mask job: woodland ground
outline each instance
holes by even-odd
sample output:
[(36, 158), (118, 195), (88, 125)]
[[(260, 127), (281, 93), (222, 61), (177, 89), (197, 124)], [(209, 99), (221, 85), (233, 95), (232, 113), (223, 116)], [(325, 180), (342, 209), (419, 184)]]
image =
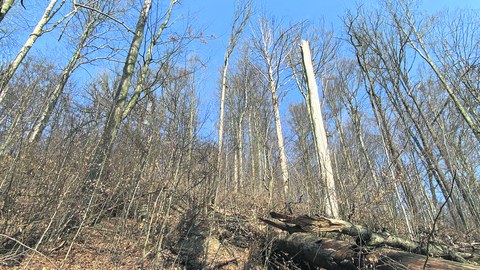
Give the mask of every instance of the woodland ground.
[[(225, 55), (221, 67), (210, 63), (198, 46), (209, 46), (209, 36), (178, 8), (181, 1), (50, 0), (43, 17), (28, 16), (20, 1), (1, 1), (0, 17), (0, 93), (0, 269), (18, 269), (317, 269), (282, 250), (278, 240), (287, 234), (259, 221), (273, 212), (284, 214), (335, 217), (365, 228), (372, 233), (346, 236), (320, 230), (322, 236), (341, 240), (351, 250), (357, 236), (359, 250), (373, 234), (396, 235), (416, 245), (407, 249), (430, 255), (421, 248), (434, 241), (462, 253), (459, 260), (473, 258), (480, 264), (480, 18), (478, 10), (447, 11), (432, 15), (418, 8), (418, 1), (402, 0), (375, 1), (379, 6), (360, 5), (344, 13), (341, 29), (331, 29), (325, 23), (285, 22), (254, 9), (254, 1), (240, 1), (224, 35)], [(204, 93), (209, 87), (202, 80), (212, 81), (216, 101)], [(53, 41), (49, 49), (35, 41), (42, 36)], [(358, 261), (362, 251), (349, 253), (348, 262)], [(97, 67), (81, 80), (76, 79), (93, 65)], [(2, 55), (5, 48), (19, 54)], [(9, 40), (22, 37), (14, 47)], [(22, 13), (13, 12), (13, 2)], [(312, 247), (324, 242), (314, 239)]]
[[(64, 236), (64, 240), (56, 241), (54, 245), (46, 245), (37, 251), (27, 248), (10, 255), (4, 253), (0, 259), (2, 263), (0, 269), (184, 269), (264, 269), (267, 263), (265, 259), (268, 255), (270, 243), (276, 233), (256, 218), (268, 209), (263, 209), (257, 204), (244, 205), (238, 203), (222, 210), (212, 205), (192, 210), (186, 210), (178, 204), (166, 223), (166, 230), (163, 248), (157, 253), (151, 244), (145, 245), (145, 232), (149, 221), (140, 219), (126, 219), (113, 216), (104, 218), (96, 224), (83, 228), (73, 242), (75, 230)], [(154, 226), (156, 232), (150, 233), (158, 242), (160, 228)], [(155, 223), (162, 224), (162, 217), (156, 217)]]
[[(173, 212), (167, 221), (163, 248), (157, 253), (154, 245), (144, 243), (148, 221), (144, 219), (139, 219), (110, 216), (102, 219), (97, 223), (84, 227), (73, 241), (77, 231), (73, 230), (53, 245), (46, 245), (34, 252), (30, 247), (11, 255), (4, 255), (0, 258), (3, 263), (0, 269), (10, 270), (25, 269), (167, 269), (315, 269), (300, 261), (294, 261), (281, 251), (275, 250), (272, 244), (275, 239), (286, 236), (285, 232), (269, 228), (257, 218), (266, 215), (268, 209), (261, 206), (264, 202), (244, 201), (232, 197), (231, 201), (227, 202), (221, 207), (210, 205), (203, 208), (187, 209), (180, 205), (173, 207)], [(473, 235), (455, 235), (454, 231), (442, 230), (436, 238), (444, 243), (460, 248), (461, 243), (472, 240)], [(151, 242), (158, 241), (160, 228), (155, 226)], [(302, 205), (294, 205), (293, 210), (299, 214), (308, 210)], [(157, 216), (153, 222), (162, 224), (162, 217)], [(336, 236), (335, 239), (348, 240), (342, 236)]]

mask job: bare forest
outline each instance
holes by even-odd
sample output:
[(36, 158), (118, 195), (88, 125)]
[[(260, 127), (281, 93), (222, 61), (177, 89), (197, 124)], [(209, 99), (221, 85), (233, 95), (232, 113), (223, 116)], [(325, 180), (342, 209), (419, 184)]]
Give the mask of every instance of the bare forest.
[(208, 48), (214, 37), (190, 15), (181, 12), (189, 0), (56, 0), (42, 1), (0, 0), (0, 269), (480, 269), (480, 11), (471, 9), (443, 10), (433, 13), (424, 10), (413, 0), (381, 0), (344, 11), (341, 27), (333, 29), (327, 23), (283, 20), (271, 14), (263, 14), (253, 0), (231, 1), (235, 11), (229, 15), (221, 65), (214, 64), (199, 48)]

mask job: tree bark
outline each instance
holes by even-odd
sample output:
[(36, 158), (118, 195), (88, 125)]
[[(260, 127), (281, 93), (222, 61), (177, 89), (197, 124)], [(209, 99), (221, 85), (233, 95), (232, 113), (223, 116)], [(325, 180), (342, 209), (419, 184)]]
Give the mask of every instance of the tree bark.
[(81, 52), (86, 45), (86, 41), (92, 33), (93, 30), (97, 25), (95, 21), (99, 19), (91, 13), (88, 17), (85, 28), (82, 33), (80, 40), (75, 50), (75, 51), (67, 65), (63, 70), (58, 83), (50, 97), (47, 105), (36, 122), (28, 137), (29, 144), (38, 141), (49, 121), (51, 116), (60, 96), (63, 92), (66, 85), (71, 75), (78, 66), (82, 58)]
[(276, 240), (274, 244), (274, 248), (284, 251), (296, 260), (306, 261), (313, 266), (336, 270), (339, 269), (349, 269), (353, 270), (358, 269), (352, 259), (356, 257), (355, 252), (350, 243), (342, 241), (316, 237), (310, 234), (302, 233), (294, 233), (285, 238)]
[(313, 132), (317, 157), (321, 166), (321, 175), (326, 184), (327, 190), (327, 199), (328, 203), (327, 208), (327, 216), (338, 217), (338, 204), (337, 195), (328, 146), (327, 138), (322, 116), (321, 107), (318, 94), (318, 89), (315, 78), (308, 41), (302, 40), (301, 46), (304, 71), (307, 79), (308, 89), (307, 101), (309, 105), (311, 115), (310, 119), (312, 119)]
[(11, 8), (14, 2), (14, 0), (3, 0), (2, 3), (0, 7), (0, 22), (2, 21), (8, 12)]
[(134, 37), (133, 37), (127, 57), (124, 65), (120, 82), (114, 96), (114, 103), (110, 111), (101, 136), (100, 144), (96, 149), (87, 176), (87, 181), (86, 185), (91, 187), (94, 183), (96, 181), (101, 178), (104, 165), (110, 155), (111, 150), (118, 131), (118, 128), (123, 119), (124, 113), (124, 108), (134, 71), (137, 58), (142, 41), (144, 37), (144, 30), (151, 6), (152, 2), (151, 0), (145, 0), (140, 14), (137, 23)]
[[(247, 23), (251, 13), (251, 0), (244, 7), (244, 11), (238, 6), (235, 12), (235, 18), (231, 29), (231, 33), (227, 47), (224, 57), (224, 65), (222, 71), (221, 93), (220, 102), (219, 129), (218, 127), (218, 142), (217, 165), (217, 178), (214, 184), (215, 194), (214, 202), (218, 194), (218, 186), (220, 178), (222, 174), (222, 164), (223, 138), (224, 128), (225, 106), (225, 97), (227, 89), (227, 73), (229, 64), (229, 60), (232, 53), (238, 41), (243, 30)], [(239, 25), (236, 23), (239, 22)]]
[(427, 254), (440, 257), (445, 257), (455, 261), (463, 262), (467, 261), (461, 255), (448, 246), (436, 243), (423, 244), (408, 240), (391, 234), (387, 232), (374, 232), (366, 227), (360, 225), (356, 225), (344, 220), (334, 219), (319, 216), (311, 217), (306, 215), (298, 216), (286, 215), (274, 212), (270, 212), (270, 216), (275, 220), (259, 218), (264, 222), (270, 225), (290, 233), (303, 232), (323, 233), (328, 232), (336, 232), (355, 237), (360, 244), (375, 247), (386, 245), (392, 247), (419, 254)]
[(462, 104), (455, 91), (449, 83), (439, 68), (430, 55), (427, 48), (422, 36), (418, 31), (413, 21), (412, 15), (406, 9), (404, 16), (409, 28), (411, 29), (404, 29), (400, 20), (398, 16), (390, 10), (397, 26), (408, 40), (410, 45), (431, 68), (442, 84), (450, 97), (453, 101), (458, 111), (469, 127), (472, 131), (478, 142), (480, 142), (480, 126), (472, 118), (470, 114), (467, 110)]
[[(13, 61), (10, 64), (6, 70), (1, 74), (0, 87), (0, 104), (3, 103), (3, 100), (8, 92), (8, 84), (11, 79), (23, 60), (26, 56), (33, 45), (39, 37), (45, 33), (44, 27), (48, 23), (63, 4), (64, 4), (65, 0), (61, 1), (60, 5), (54, 10), (55, 6), (59, 0), (51, 0), (44, 12), (41, 19), (37, 24), (25, 43), (24, 44)], [(3, 4), (2, 6), (2, 10), (3, 12)], [(8, 0), (5, 4), (7, 4)]]
[(451, 261), (438, 258), (428, 258), (426, 256), (388, 248), (381, 248), (368, 252), (358, 248), (348, 242), (317, 237), (306, 233), (295, 233), (283, 238), (276, 240), (274, 244), (274, 248), (285, 252), (295, 260), (307, 262), (310, 266), (323, 268), (328, 270), (373, 269), (385, 270), (408, 269), (418, 270), (429, 269), (447, 269), (460, 270), (464, 269), (471, 270), (478, 269), (478, 267), (470, 264)]
[(280, 116), (279, 109), (279, 103), (277, 93), (277, 89), (276, 89), (273, 77), (273, 72), (269, 64), (269, 84), (271, 95), (273, 109), (275, 126), (276, 128), (277, 140), (279, 151), (279, 155), (281, 170), (281, 175), (283, 183), (283, 192), (284, 200), (286, 201), (288, 200), (289, 180), (289, 175), (286, 154), (284, 143), (283, 133)]

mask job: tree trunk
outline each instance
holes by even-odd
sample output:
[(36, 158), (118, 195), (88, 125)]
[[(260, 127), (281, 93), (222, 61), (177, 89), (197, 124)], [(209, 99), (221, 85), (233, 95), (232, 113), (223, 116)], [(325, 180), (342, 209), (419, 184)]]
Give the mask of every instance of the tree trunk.
[(274, 248), (285, 252), (296, 261), (300, 260), (308, 263), (312, 267), (320, 267), (329, 270), (337, 270), (374, 269), (385, 270), (408, 269), (414, 270), (433, 269), (470, 270), (478, 269), (478, 267), (470, 264), (451, 261), (438, 258), (427, 258), (427, 256), (397, 250), (389, 248), (380, 248), (367, 253), (360, 252), (350, 243), (343, 241), (317, 237), (310, 234), (302, 233), (294, 233), (284, 238), (278, 239), (274, 244)]
[[(374, 164), (371, 159), (364, 141), (363, 136), (363, 128), (359, 113), (357, 106), (350, 102), (350, 117), (351, 117), (355, 135), (356, 135), (358, 141), (358, 145), (359, 149), (364, 156), (367, 167), (372, 179), (372, 181), (376, 189), (379, 190), (381, 183), (377, 176), (374, 168)], [(386, 204), (384, 204), (381, 206), (385, 214), (388, 214), (392, 220), (394, 219), (394, 215), (392, 211), (392, 208), (388, 208)]]
[(220, 113), (219, 118), (218, 137), (217, 170), (217, 178), (214, 182), (215, 196), (214, 201), (217, 201), (218, 189), (219, 182), (221, 178), (223, 173), (222, 168), (222, 163), (223, 141), (224, 126), (225, 104), (225, 96), (227, 88), (226, 81), (228, 67), (230, 54), (229, 53), (229, 49), (227, 49), (224, 60), (224, 66), (222, 72), (222, 79), (220, 103)]
[(12, 6), (14, 2), (14, 0), (4, 0), (1, 5), (0, 8), (0, 22), (2, 21)]
[(353, 270), (358, 269), (353, 262), (352, 258), (356, 257), (355, 252), (350, 243), (343, 241), (321, 238), (305, 233), (295, 233), (283, 238), (279, 239), (274, 242), (274, 249), (283, 251), (296, 260), (300, 260), (308, 262), (312, 267), (320, 267), (323, 269), (349, 269)]
[(470, 114), (467, 110), (462, 104), (455, 91), (451, 86), (430, 55), (427, 48), (422, 36), (417, 30), (414, 23), (410, 13), (407, 10), (404, 15), (410, 29), (404, 29), (401, 22), (399, 20), (397, 14), (393, 14), (393, 18), (394, 18), (397, 25), (407, 39), (412, 47), (420, 56), (431, 68), (444, 87), (450, 97), (453, 101), (458, 111), (467, 124), (472, 131), (478, 142), (480, 142), (480, 127), (472, 118)]
[(325, 181), (327, 189), (327, 216), (338, 217), (338, 204), (335, 184), (328, 146), (327, 138), (322, 116), (321, 107), (318, 94), (318, 88), (315, 79), (308, 41), (303, 40), (301, 46), (304, 71), (307, 78), (308, 88), (308, 99), (307, 101), (309, 104), (313, 128), (313, 132), (317, 157), (320, 163), (322, 179)]
[[(37, 24), (27, 40), (22, 47), (15, 58), (10, 64), (5, 72), (2, 73), (0, 84), (0, 104), (3, 103), (3, 100), (8, 92), (8, 84), (11, 79), (23, 60), (26, 56), (33, 45), (40, 36), (45, 32), (44, 27), (52, 18), (61, 6), (64, 4), (65, 0), (62, 1), (59, 7), (55, 11), (54, 8), (56, 4), (57, 4), (58, 0), (51, 0), (44, 12), (41, 19)], [(2, 13), (3, 11), (3, 6), (8, 4), (9, 0), (2, 5)]]
[(90, 165), (87, 177), (87, 181), (86, 185), (92, 187), (93, 183), (102, 177), (102, 171), (105, 163), (108, 159), (121, 122), (122, 122), (124, 114), (124, 108), (133, 75), (136, 62), (139, 51), (144, 35), (144, 30), (151, 6), (152, 0), (145, 0), (137, 23), (135, 33), (124, 65), (120, 82), (114, 96), (114, 103), (111, 108), (103, 130), (99, 146), (97, 147)]
[[(316, 216), (312, 217), (306, 215), (298, 216), (286, 215), (273, 212), (269, 214), (275, 219), (259, 219), (264, 222), (279, 229), (289, 232), (291, 235), (281, 240), (280, 248), (294, 256), (299, 255), (310, 263), (329, 269), (358, 269), (349, 267), (381, 266), (377, 269), (393, 269), (384, 267), (392, 266), (386, 263), (393, 261), (409, 269), (423, 269), (424, 263), (432, 269), (478, 269), (466, 263), (465, 258), (450, 247), (432, 242), (423, 244), (404, 239), (386, 232), (373, 232), (369, 228), (359, 225), (355, 225), (347, 221)], [(305, 233), (324, 233), (326, 232), (336, 232), (358, 238), (355, 245), (344, 242), (319, 238)], [(409, 252), (383, 248), (369, 252), (363, 250), (362, 246), (368, 246), (370, 250), (376, 247), (381, 247), (386, 245), (393, 248), (398, 248)], [(426, 254), (448, 258), (452, 261), (435, 258), (428, 258), (418, 254)], [(315, 254), (319, 254), (320, 261), (315, 260)], [(345, 262), (355, 263), (353, 265)], [(330, 251), (329, 255), (325, 251)]]
[(253, 125), (252, 121), (253, 117), (253, 111), (251, 108), (248, 113), (247, 133), (248, 139), (249, 155), (248, 155), (250, 162), (250, 179), (252, 179), (251, 183), (250, 182), (252, 190), (251, 191), (253, 195), (255, 190), (256, 190), (256, 186), (257, 182), (253, 179), (259, 179), (259, 177), (257, 177), (257, 171), (256, 167), (258, 163), (255, 161), (257, 157), (255, 149), (255, 140), (257, 139), (254, 139), (255, 135), (253, 131)]
[(73, 72), (78, 66), (78, 63), (81, 59), (81, 53), (83, 49), (86, 45), (85, 42), (92, 32), (92, 30), (95, 26), (95, 16), (88, 21), (86, 26), (81, 35), (80, 40), (75, 50), (75, 51), (66, 67), (63, 70), (58, 83), (50, 97), (47, 105), (40, 116), (32, 129), (29, 134), (28, 139), (29, 143), (32, 143), (38, 141), (42, 134), (49, 121), (51, 116), (60, 96), (63, 92), (68, 80)]
[(269, 67), (269, 83), (271, 95), (274, 116), (274, 120), (276, 129), (277, 140), (279, 151), (279, 155), (281, 170), (281, 175), (283, 183), (283, 192), (284, 200), (287, 201), (288, 199), (289, 177), (286, 154), (284, 143), (283, 133), (282, 128), (279, 110), (279, 104), (278, 100), (277, 91), (273, 78), (273, 71)]
[[(224, 126), (225, 104), (225, 96), (227, 89), (227, 74), (229, 63), (229, 59), (231, 55), (250, 16), (251, 8), (251, 0), (242, 9), (238, 5), (235, 11), (235, 17), (234, 21), (232, 25), (231, 32), (224, 58), (224, 65), (222, 71), (221, 95), (220, 100), (220, 114), (219, 118), (218, 139), (217, 169), (217, 178), (214, 182), (215, 196), (214, 201), (216, 201), (218, 193), (218, 184), (222, 174), (222, 162), (223, 140)], [(237, 26), (237, 21), (239, 23)]]

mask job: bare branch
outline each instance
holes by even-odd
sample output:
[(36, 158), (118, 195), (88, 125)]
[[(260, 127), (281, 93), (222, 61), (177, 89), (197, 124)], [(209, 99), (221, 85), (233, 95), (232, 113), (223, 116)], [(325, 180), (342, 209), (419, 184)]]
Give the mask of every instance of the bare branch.
[(75, 7), (79, 7), (91, 10), (96, 12), (110, 19), (124, 27), (126, 30), (133, 34), (135, 34), (135, 32), (131, 29), (123, 22), (120, 21), (114, 17), (95, 8), (90, 6), (81, 4), (75, 3)]

